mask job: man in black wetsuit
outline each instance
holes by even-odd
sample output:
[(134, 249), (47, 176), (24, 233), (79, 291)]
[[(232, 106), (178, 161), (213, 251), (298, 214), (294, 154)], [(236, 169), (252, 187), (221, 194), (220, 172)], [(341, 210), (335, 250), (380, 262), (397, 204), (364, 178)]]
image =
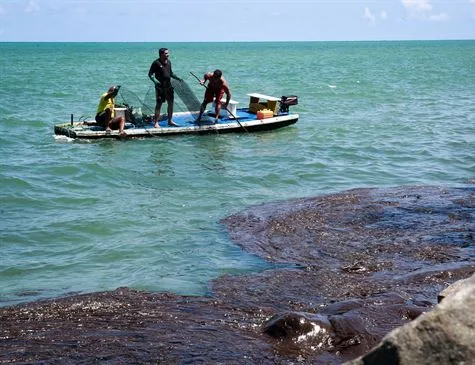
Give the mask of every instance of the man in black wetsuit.
[(169, 59), (169, 51), (166, 47), (159, 50), (159, 58), (154, 61), (151, 65), (147, 76), (153, 81), (155, 85), (156, 98), (155, 117), (154, 115), (155, 128), (159, 128), (160, 112), (162, 104), (165, 100), (168, 104), (167, 112), (168, 116), (168, 126), (178, 126), (172, 119), (174, 98), (174, 91), (171, 82), (171, 78), (175, 79), (181, 82), (183, 80), (175, 75), (172, 70), (171, 62)]

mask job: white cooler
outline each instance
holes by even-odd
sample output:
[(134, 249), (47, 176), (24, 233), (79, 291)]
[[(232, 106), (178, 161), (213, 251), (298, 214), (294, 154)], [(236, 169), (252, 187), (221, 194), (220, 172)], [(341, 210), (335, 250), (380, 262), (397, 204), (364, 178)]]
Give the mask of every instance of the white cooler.
[[(237, 108), (238, 102), (231, 99), (228, 105), (227, 110), (224, 106), (224, 102), (222, 100), (222, 104), (220, 112), (220, 117), (228, 117), (233, 118), (237, 113)], [(214, 112), (215, 110), (216, 104), (214, 100), (212, 104), (211, 111)], [(232, 115), (229, 114), (228, 110), (230, 111)]]
[(114, 108), (115, 117), (119, 117), (122, 116), (126, 121), (126, 108), (119, 107), (115, 107), (117, 108)]

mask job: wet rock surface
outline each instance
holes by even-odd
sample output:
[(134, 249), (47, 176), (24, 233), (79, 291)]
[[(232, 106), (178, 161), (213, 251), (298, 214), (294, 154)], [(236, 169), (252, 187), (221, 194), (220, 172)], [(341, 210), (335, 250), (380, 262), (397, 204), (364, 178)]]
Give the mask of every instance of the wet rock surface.
[(275, 264), (275, 269), (252, 275), (222, 277), (211, 283), (211, 297), (186, 297), (163, 293), (148, 293), (122, 288), (109, 292), (80, 295), (0, 309), (0, 363), (88, 364), (95, 362), (107, 364), (149, 363), (178, 364), (294, 364), (298, 363), (339, 364), (365, 354), (393, 329), (416, 319), (436, 306), (439, 293), (457, 280), (470, 277), (475, 271), (475, 186), (468, 185), (460, 187), (402, 187), (390, 189), (356, 189), (333, 195), (257, 206), (223, 220), (235, 242), (245, 250), (256, 254)]
[(415, 320), (401, 327), (397, 328), (384, 337), (378, 345), (364, 356), (343, 364), (346, 365), (378, 365), (383, 364), (418, 365), (473, 364), (475, 356), (475, 338), (474, 334), (475, 322), (475, 274), (471, 278), (458, 281), (443, 291), (443, 297), (440, 303), (431, 311), (425, 313)]

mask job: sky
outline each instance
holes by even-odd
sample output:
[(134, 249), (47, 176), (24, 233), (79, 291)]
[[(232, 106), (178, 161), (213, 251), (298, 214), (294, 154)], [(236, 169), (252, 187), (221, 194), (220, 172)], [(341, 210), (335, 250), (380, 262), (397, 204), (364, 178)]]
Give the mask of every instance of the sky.
[(273, 0), (103, 0), (0, 0), (0, 42), (217, 42), (240, 41), (335, 41), (475, 39), (475, 0)]

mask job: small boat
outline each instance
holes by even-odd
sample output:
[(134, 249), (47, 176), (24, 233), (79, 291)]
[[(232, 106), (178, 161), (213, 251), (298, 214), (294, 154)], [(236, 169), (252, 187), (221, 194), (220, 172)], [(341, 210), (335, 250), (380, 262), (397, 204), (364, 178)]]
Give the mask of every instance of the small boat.
[[(238, 103), (231, 100), (227, 109), (222, 107), (217, 124), (215, 124), (214, 102), (210, 109), (204, 113), (199, 123), (195, 122), (199, 112), (179, 112), (173, 114), (173, 120), (177, 126), (168, 126), (166, 118), (159, 121), (160, 128), (154, 128), (154, 124), (151, 118), (138, 118), (134, 116), (133, 112), (126, 107), (116, 107), (116, 115), (124, 114), (127, 120), (125, 128), (126, 138), (162, 137), (185, 134), (201, 134), (239, 132), (253, 132), (277, 129), (294, 124), (298, 121), (299, 115), (289, 111), (289, 106), (298, 104), (298, 96), (283, 96), (279, 98), (257, 93), (247, 94), (250, 98), (249, 107), (237, 108)], [(55, 135), (62, 135), (74, 139), (91, 139), (124, 138), (115, 130), (106, 132), (104, 128), (96, 125), (94, 121), (74, 121), (71, 114), (71, 122), (60, 124), (54, 126)]]

